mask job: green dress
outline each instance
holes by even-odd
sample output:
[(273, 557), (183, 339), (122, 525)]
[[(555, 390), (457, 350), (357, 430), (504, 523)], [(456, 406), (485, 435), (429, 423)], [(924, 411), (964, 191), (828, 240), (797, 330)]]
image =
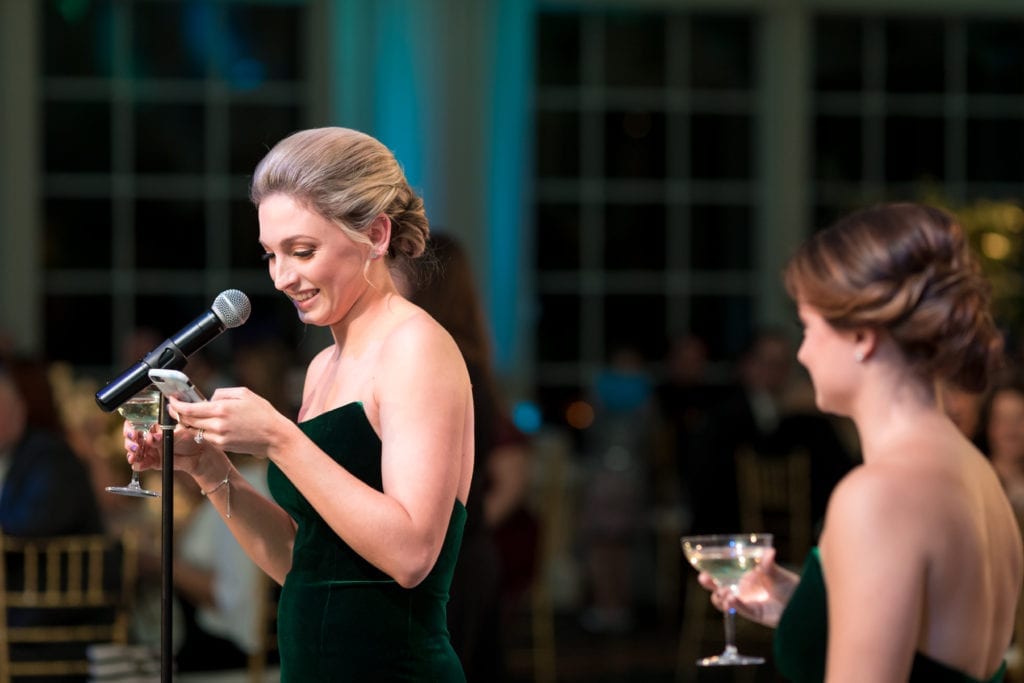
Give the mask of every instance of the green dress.
[[(292, 563), (280, 596), (278, 611), (278, 632), (282, 683), (300, 683), (346, 681), (465, 681), (463, 669), (451, 645), (446, 623), (446, 602), (466, 518), (465, 508), (456, 500), (438, 561), (424, 581), (413, 589), (406, 589), (362, 558), (335, 533), (276, 466), (270, 465), (267, 479), (273, 497), (297, 522)], [(381, 442), (367, 420), (361, 402), (344, 405), (299, 424), (308, 437), (349, 472), (376, 489), (382, 490)]]
[[(826, 588), (821, 568), (819, 552), (815, 546), (808, 555), (801, 573), (801, 579), (781, 617), (774, 636), (774, 650), (776, 667), (785, 678), (796, 683), (819, 683), (824, 680), (827, 637), (827, 607)], [(915, 653), (908, 683), (997, 683), (1003, 680), (1006, 668), (1005, 661), (995, 675), (983, 682), (945, 665), (921, 653)]]

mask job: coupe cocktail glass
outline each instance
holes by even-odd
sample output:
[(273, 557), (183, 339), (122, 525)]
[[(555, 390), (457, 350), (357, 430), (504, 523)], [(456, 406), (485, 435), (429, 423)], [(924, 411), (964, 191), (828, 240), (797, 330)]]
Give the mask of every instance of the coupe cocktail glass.
[[(742, 534), (726, 534), (686, 536), (681, 538), (682, 549), (687, 560), (696, 570), (708, 573), (717, 583), (738, 594), (740, 581), (745, 574), (759, 565), (766, 551), (772, 547), (772, 534), (746, 533)], [(703, 658), (697, 661), (698, 666), (718, 666), (764, 664), (763, 657), (741, 655), (735, 646), (735, 609), (723, 611), (726, 646), (721, 654)]]

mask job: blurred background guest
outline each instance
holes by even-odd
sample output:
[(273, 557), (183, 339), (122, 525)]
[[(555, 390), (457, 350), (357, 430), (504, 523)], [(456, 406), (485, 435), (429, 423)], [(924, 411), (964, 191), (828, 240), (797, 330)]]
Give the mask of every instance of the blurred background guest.
[[(269, 582), (258, 567), (247, 556), (213, 505), (200, 495), (195, 486), (184, 486), (180, 487), (192, 492), (192, 512), (180, 531), (176, 555), (173, 562), (174, 589), (183, 613), (183, 639), (175, 654), (176, 669), (181, 672), (202, 672), (245, 669), (250, 655), (262, 648), (260, 610), (264, 603), (263, 590), (270, 591)], [(232, 459), (241, 474), (262, 494), (269, 497), (266, 479), (266, 461), (236, 454)]]
[(636, 624), (638, 590), (647, 537), (643, 534), (651, 481), (655, 469), (654, 452), (657, 423), (657, 413), (653, 380), (646, 370), (643, 356), (631, 345), (622, 345), (612, 353), (607, 364), (595, 377), (592, 393), (594, 417), (592, 426), (585, 432), (581, 464), (579, 536), (586, 586), (587, 604), (581, 616), (581, 625), (590, 632), (616, 634), (632, 630)]
[(944, 385), (941, 390), (942, 405), (946, 413), (962, 433), (978, 446), (980, 450), (987, 453), (986, 439), (982, 425), (982, 410), (987, 399), (984, 393), (966, 391), (957, 387)]
[(740, 446), (746, 446), (757, 452), (762, 451), (779, 426), (783, 411), (782, 401), (794, 368), (794, 349), (786, 336), (776, 330), (762, 330), (754, 335), (737, 361), (735, 384), (723, 391), (723, 398), (711, 408), (703, 444), (694, 455), (690, 468), (692, 475), (689, 484), (693, 510), (692, 533), (733, 532), (740, 527), (735, 456)]
[(1024, 379), (1018, 369), (1001, 378), (990, 390), (981, 412), (987, 454), (1019, 518), (1024, 520)]
[(3, 533), (19, 536), (49, 536), (99, 533), (104, 526), (87, 468), (71, 448), (66, 439), (50, 386), (46, 363), (37, 359), (14, 358), (0, 361), (0, 480), (2, 484), (0, 495), (0, 529)]

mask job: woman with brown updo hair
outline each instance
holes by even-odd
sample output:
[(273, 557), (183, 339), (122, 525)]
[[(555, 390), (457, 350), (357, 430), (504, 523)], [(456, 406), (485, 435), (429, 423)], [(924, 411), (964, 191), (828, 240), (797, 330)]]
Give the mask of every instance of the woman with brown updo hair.
[[(422, 254), (430, 231), (421, 200), (411, 189), (391, 151), (371, 136), (344, 128), (323, 128), (296, 132), (273, 147), (256, 168), (250, 194), (259, 214), (259, 238), (274, 286), (291, 300), (302, 323), (329, 328), (334, 341), (309, 364), (297, 424), (248, 388), (220, 388), (203, 403), (169, 402), (178, 423), (174, 432), (174, 467), (191, 475), (255, 563), (283, 587), (279, 600), (278, 635), (283, 683), (346, 681), (465, 681), (446, 628), (445, 607), (463, 531), (474, 460), (473, 406), (467, 368), (457, 345), (440, 324), (397, 292), (390, 268)], [(228, 452), (269, 458), (268, 482), (273, 501), (261, 496), (232, 465)], [(140, 469), (160, 467), (161, 454), (153, 433), (139, 435), (126, 428), (128, 459)]]
[(805, 334), (797, 358), (810, 372), (819, 409), (851, 418), (858, 432), (864, 462), (844, 478), (831, 495), (819, 544), (809, 555), (799, 576), (767, 561), (748, 576), (737, 596), (716, 588), (706, 574), (700, 577), (716, 605), (775, 628), (775, 661), (783, 676), (796, 682), (1002, 681), (1024, 566), (1020, 534), (1009, 502), (990, 463), (941, 410), (935, 387), (945, 381), (969, 390), (982, 389), (1002, 345), (989, 312), (988, 286), (968, 248), (962, 228), (943, 210), (915, 204), (889, 204), (856, 212), (811, 237), (797, 252), (784, 271), (787, 288), (796, 303)]

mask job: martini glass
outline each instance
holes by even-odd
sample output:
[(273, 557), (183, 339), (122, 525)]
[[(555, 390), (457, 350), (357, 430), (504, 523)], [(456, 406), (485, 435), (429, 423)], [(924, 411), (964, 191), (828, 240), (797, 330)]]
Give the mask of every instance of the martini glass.
[[(131, 425), (134, 430), (146, 432), (159, 421), (161, 394), (156, 389), (148, 388), (123, 403), (117, 410)], [(156, 497), (160, 495), (158, 492), (142, 488), (139, 478), (139, 471), (133, 468), (130, 482), (124, 486), (107, 486), (105, 491), (121, 495), (139, 497)]]
[[(728, 588), (738, 595), (740, 581), (745, 574), (759, 565), (766, 551), (772, 547), (772, 535), (760, 533), (741, 534), (719, 534), (682, 537), (681, 542), (684, 555), (690, 564), (699, 571), (707, 572), (717, 584)], [(726, 666), (764, 664), (763, 657), (743, 655), (739, 653), (735, 644), (735, 609), (723, 611), (725, 634), (725, 649), (721, 654), (703, 658), (697, 661), (697, 666)]]

